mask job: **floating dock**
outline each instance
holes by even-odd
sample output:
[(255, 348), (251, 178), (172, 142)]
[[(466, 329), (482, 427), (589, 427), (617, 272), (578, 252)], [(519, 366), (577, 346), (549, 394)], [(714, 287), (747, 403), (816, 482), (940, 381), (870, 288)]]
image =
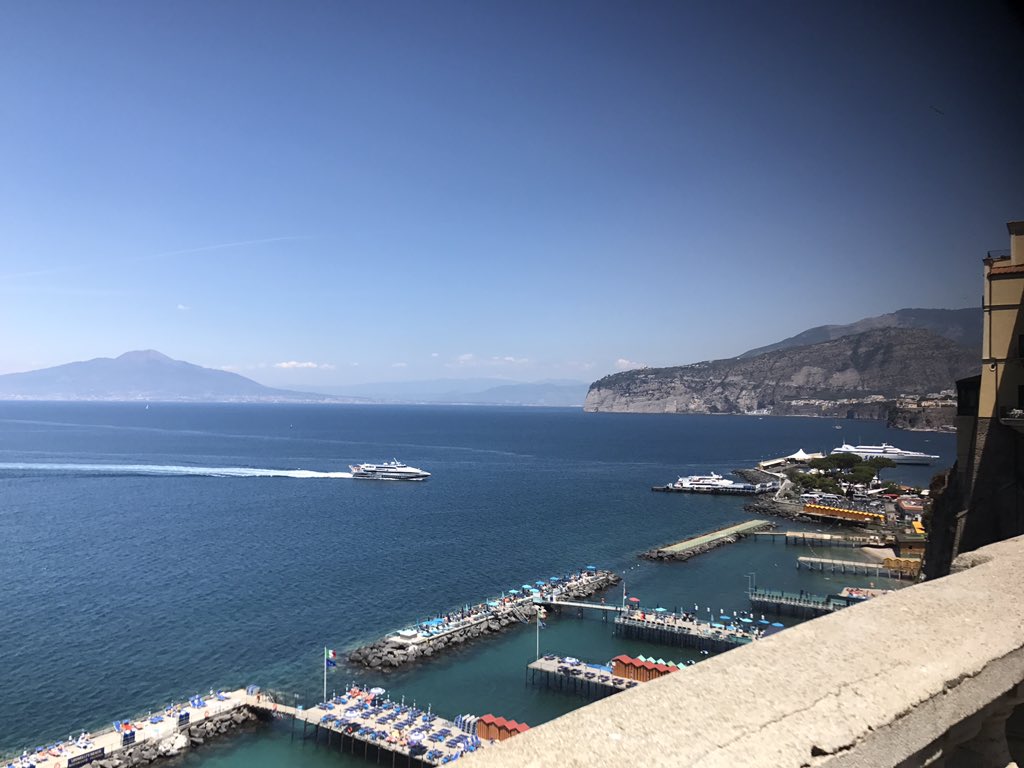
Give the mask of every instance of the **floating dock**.
[(527, 667), (527, 675), (530, 683), (536, 685), (539, 677), (544, 686), (583, 695), (590, 698), (602, 698), (638, 685), (639, 681), (629, 679), (612, 674), (609, 668), (599, 665), (588, 664), (576, 661), (572, 662), (549, 655), (530, 663)]
[(723, 528), (715, 531), (669, 545), (653, 549), (644, 553), (640, 556), (652, 560), (675, 560), (684, 561), (722, 545), (735, 542), (747, 535), (776, 527), (774, 522), (762, 520), (753, 520)]

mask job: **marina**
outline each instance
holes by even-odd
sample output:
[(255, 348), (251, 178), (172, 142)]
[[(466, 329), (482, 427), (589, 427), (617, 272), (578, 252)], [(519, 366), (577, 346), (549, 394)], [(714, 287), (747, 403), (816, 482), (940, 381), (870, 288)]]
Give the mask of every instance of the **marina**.
[(694, 537), (669, 545), (653, 549), (643, 553), (641, 557), (652, 560), (675, 560), (684, 561), (699, 554), (704, 553), (725, 544), (734, 543), (745, 536), (776, 527), (774, 522), (762, 520), (752, 520), (746, 522), (728, 526), (709, 533)]

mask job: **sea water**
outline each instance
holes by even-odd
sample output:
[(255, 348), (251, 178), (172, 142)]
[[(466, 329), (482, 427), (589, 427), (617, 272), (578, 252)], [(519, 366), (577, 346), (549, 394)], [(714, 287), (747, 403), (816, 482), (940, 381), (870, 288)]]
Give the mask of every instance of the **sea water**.
[[(882, 578), (797, 571), (794, 558), (808, 552), (752, 537), (682, 563), (649, 563), (636, 556), (649, 548), (749, 518), (742, 498), (651, 493), (682, 474), (726, 472), (798, 450), (827, 451), (844, 441), (893, 444), (942, 456), (935, 466), (886, 469), (886, 477), (920, 485), (953, 460), (955, 441), (949, 434), (895, 432), (876, 422), (762, 417), (585, 414), (575, 409), (448, 407), (3, 403), (0, 411), (0, 754), (19, 751), (210, 690), (260, 684), (312, 706), (322, 694), (324, 646), (345, 652), (419, 619), (590, 564), (622, 572), (627, 591), (648, 605), (711, 612), (748, 609), (747, 584), (824, 594), (849, 585), (899, 586)], [(340, 666), (328, 675), (328, 689), (342, 689), (353, 679), (376, 684), (445, 716), (492, 713), (536, 725), (586, 703), (570, 694), (526, 686), (525, 665), (535, 656), (536, 628), (523, 626), (386, 675)], [(197, 765), (332, 765), (349, 760), (291, 739), (287, 726), (279, 724), (193, 751), (182, 761)], [(551, 617), (540, 636), (541, 650), (602, 662), (622, 652), (677, 660), (700, 659), (694, 651), (618, 639), (600, 615)], [(433, 473), (423, 484), (351, 480), (348, 464), (395, 458)], [(610, 603), (622, 599), (621, 588), (605, 596)]]

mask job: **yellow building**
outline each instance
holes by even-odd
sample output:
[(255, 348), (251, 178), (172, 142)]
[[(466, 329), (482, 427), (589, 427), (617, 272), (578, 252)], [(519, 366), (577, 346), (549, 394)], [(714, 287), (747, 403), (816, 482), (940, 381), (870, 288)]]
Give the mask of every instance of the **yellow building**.
[(956, 554), (1024, 533), (1024, 312), (1024, 221), (1009, 222), (1010, 250), (989, 253), (984, 259), (983, 312), (983, 341), (980, 375), (957, 381), (957, 462), (935, 504), (925, 565), (929, 578), (947, 574)]

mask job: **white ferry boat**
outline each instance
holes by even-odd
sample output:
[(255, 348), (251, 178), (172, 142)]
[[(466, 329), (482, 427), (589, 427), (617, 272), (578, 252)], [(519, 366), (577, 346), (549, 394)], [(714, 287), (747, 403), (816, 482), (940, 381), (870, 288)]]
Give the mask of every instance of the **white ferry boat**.
[(350, 466), (353, 478), (362, 479), (393, 480), (420, 481), (430, 477), (430, 473), (414, 467), (407, 466), (396, 459), (382, 464), (364, 463)]
[(750, 495), (767, 492), (778, 486), (774, 484), (760, 484), (738, 483), (713, 472), (709, 475), (697, 475), (686, 477), (679, 477), (675, 482), (665, 486), (658, 486), (651, 489), (655, 491), (719, 494), (733, 494)]
[(858, 455), (865, 460), (873, 458), (885, 458), (899, 464), (920, 464), (929, 465), (940, 456), (927, 454), (920, 452), (903, 450), (886, 443), (879, 445), (850, 445), (845, 443), (831, 451), (832, 455), (847, 453)]

